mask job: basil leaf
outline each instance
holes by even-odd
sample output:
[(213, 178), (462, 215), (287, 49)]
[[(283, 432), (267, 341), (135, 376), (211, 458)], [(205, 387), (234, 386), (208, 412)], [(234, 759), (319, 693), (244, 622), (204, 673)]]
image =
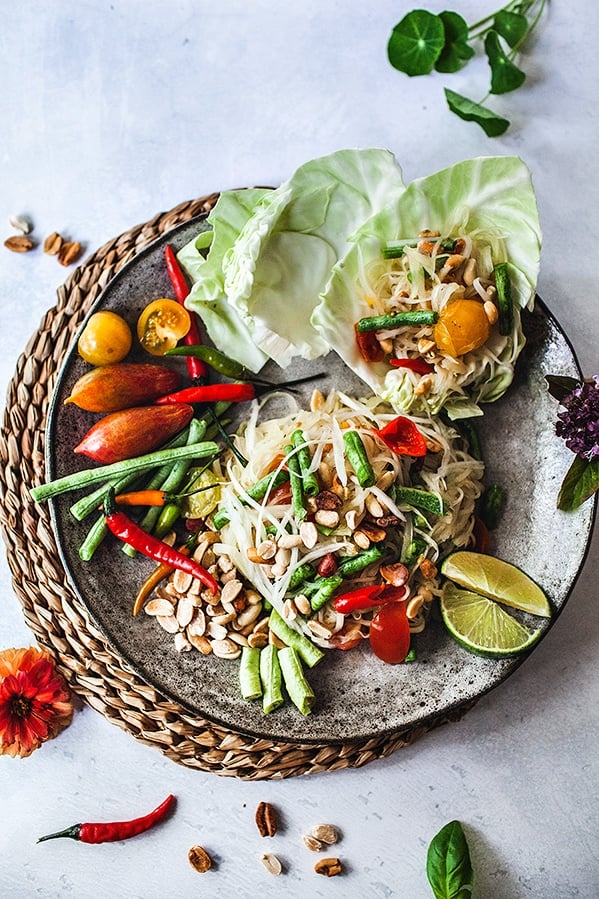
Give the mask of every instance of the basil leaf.
[(569, 469), (562, 484), (558, 497), (557, 506), (561, 511), (573, 511), (599, 490), (599, 459), (587, 460), (579, 456), (576, 456)]
[(484, 45), (491, 71), (491, 94), (503, 94), (519, 88), (524, 82), (526, 77), (525, 73), (512, 63), (506, 55), (501, 45), (497, 32), (490, 30), (485, 37)]
[(523, 40), (526, 34), (528, 26), (527, 18), (521, 13), (504, 10), (500, 10), (494, 17), (493, 27), (498, 34), (505, 39), (509, 46), (513, 48)]
[(466, 61), (474, 55), (474, 50), (468, 43), (468, 26), (463, 17), (454, 12), (446, 11), (438, 14), (444, 26), (445, 42), (440, 55), (435, 64), (435, 70), (444, 73), (452, 73), (459, 70)]
[(445, 32), (442, 20), (436, 15), (425, 10), (416, 10), (409, 13), (394, 27), (387, 46), (388, 59), (393, 67), (411, 76), (422, 75), (430, 73), (443, 48), (445, 41)]
[(479, 125), (485, 132), (488, 137), (495, 137), (501, 135), (506, 131), (510, 124), (508, 120), (497, 115), (485, 107), (446, 88), (445, 89), (445, 94), (448, 105), (451, 111), (466, 121), (473, 121)]
[(546, 375), (545, 379), (548, 385), (548, 390), (551, 396), (560, 402), (576, 388), (581, 386), (581, 381), (571, 377), (550, 375)]
[(470, 899), (472, 890), (473, 872), (468, 845), (460, 822), (456, 820), (449, 823), (442, 828), (431, 841), (427, 855), (427, 876), (436, 899)]

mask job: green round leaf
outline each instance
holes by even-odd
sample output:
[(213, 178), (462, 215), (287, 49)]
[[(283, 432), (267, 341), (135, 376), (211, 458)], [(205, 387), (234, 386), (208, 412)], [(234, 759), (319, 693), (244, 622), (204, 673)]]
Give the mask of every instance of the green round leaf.
[(395, 68), (411, 76), (430, 74), (443, 48), (445, 41), (445, 31), (443, 23), (440, 17), (425, 10), (414, 10), (406, 15), (393, 29), (387, 48), (389, 61)]
[(506, 40), (510, 47), (514, 47), (522, 41), (526, 35), (528, 26), (527, 19), (523, 14), (506, 10), (501, 10), (496, 15), (493, 23), (493, 27), (497, 33)]
[(525, 73), (512, 63), (505, 54), (501, 45), (498, 34), (491, 29), (486, 35), (484, 44), (491, 71), (491, 94), (503, 94), (514, 90), (520, 87), (526, 78)]
[(444, 26), (445, 36), (445, 42), (441, 53), (435, 64), (435, 69), (440, 72), (451, 73), (459, 70), (465, 62), (474, 55), (474, 50), (468, 43), (468, 26), (463, 17), (454, 12), (446, 11), (439, 14)]
[(495, 137), (501, 135), (506, 131), (510, 124), (509, 120), (496, 115), (485, 107), (448, 89), (445, 89), (445, 94), (448, 105), (451, 111), (466, 121), (472, 121), (478, 124), (485, 132), (488, 137)]

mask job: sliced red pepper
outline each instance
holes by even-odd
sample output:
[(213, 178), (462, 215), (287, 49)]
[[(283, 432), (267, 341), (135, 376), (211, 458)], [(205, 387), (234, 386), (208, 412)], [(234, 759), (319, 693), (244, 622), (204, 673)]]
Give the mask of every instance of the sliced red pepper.
[[(185, 305), (185, 301), (189, 293), (189, 287), (172, 247), (167, 244), (165, 248), (165, 261), (167, 270), (176, 299), (181, 305)], [(186, 359), (188, 373), (193, 381), (202, 382), (208, 378), (209, 368), (202, 360), (189, 355)], [(187, 334), (183, 339), (184, 345), (193, 346), (203, 343), (196, 314), (190, 311), (191, 325)]]
[(249, 383), (220, 383), (218, 384), (193, 386), (158, 398), (155, 402), (161, 405), (166, 404), (187, 403), (191, 404), (198, 403), (210, 403), (219, 401), (242, 402), (256, 398), (256, 391), (254, 385)]
[(398, 416), (381, 429), (375, 432), (392, 451), (399, 455), (409, 455), (415, 457), (421, 457), (427, 454), (427, 446), (425, 438), (410, 419), (404, 416)]
[(383, 361), (385, 354), (376, 336), (375, 332), (371, 331), (363, 332), (358, 331), (356, 326), (354, 326), (355, 338), (357, 346), (361, 356), (365, 361), (370, 363)]
[(334, 606), (337, 612), (346, 615), (354, 611), (365, 611), (386, 603), (404, 600), (408, 592), (405, 587), (395, 587), (384, 584), (377, 584), (358, 588), (343, 594), (338, 595), (334, 600)]
[(434, 371), (434, 366), (421, 357), (413, 358), (409, 358), (392, 358), (389, 360), (389, 364), (394, 367), (408, 369), (422, 375), (430, 373)]

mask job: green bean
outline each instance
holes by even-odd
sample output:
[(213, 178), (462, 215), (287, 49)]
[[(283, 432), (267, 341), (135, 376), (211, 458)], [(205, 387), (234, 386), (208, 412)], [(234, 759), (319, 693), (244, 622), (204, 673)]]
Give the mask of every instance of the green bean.
[(320, 492), (318, 481), (314, 473), (311, 469), (312, 460), (305, 436), (301, 429), (296, 429), (291, 436), (291, 444), (295, 450), (302, 478), (303, 491), (305, 496), (314, 496)]
[(336, 572), (345, 578), (354, 576), (362, 571), (371, 564), (380, 560), (385, 554), (385, 547), (380, 545), (372, 545), (368, 550), (346, 559), (340, 563)]
[(307, 513), (305, 505), (300, 466), (297, 458), (291, 445), (287, 445), (284, 449), (287, 460), (291, 489), (292, 512), (295, 519), (301, 521), (306, 517)]
[(313, 612), (319, 611), (331, 597), (343, 581), (343, 576), (336, 574), (317, 582), (319, 588), (310, 597), (310, 604)]
[(350, 429), (343, 432), (343, 438), (346, 456), (358, 479), (360, 486), (365, 487), (374, 486), (376, 479), (363, 443), (361, 437), (355, 429)]
[(284, 700), (281, 690), (282, 682), (282, 678), (277, 649), (273, 644), (269, 644), (260, 651), (259, 667), (260, 679), (262, 683), (263, 710), (266, 715), (275, 710), (283, 704)]
[(272, 632), (287, 645), (293, 647), (299, 654), (305, 664), (312, 668), (324, 657), (324, 653), (303, 634), (290, 627), (278, 613), (274, 608), (271, 613), (269, 621)]
[(420, 488), (400, 486), (395, 486), (394, 494), (396, 503), (399, 505), (404, 504), (423, 511), (441, 515), (445, 513), (445, 504), (441, 497), (434, 493)]
[(413, 310), (387, 315), (371, 316), (360, 319), (356, 324), (356, 330), (359, 332), (375, 331), (392, 329), (403, 326), (432, 325), (436, 323), (438, 316), (437, 312), (428, 310)]
[(262, 685), (260, 677), (260, 649), (248, 646), (242, 646), (239, 670), (239, 679), (241, 695), (246, 700), (253, 700), (262, 696)]
[(278, 657), (285, 687), (290, 699), (303, 715), (309, 715), (315, 700), (315, 695), (305, 676), (299, 655), (293, 647), (285, 647), (278, 650)]
[(90, 561), (108, 533), (108, 529), (105, 520), (104, 514), (100, 512), (100, 516), (96, 520), (89, 530), (85, 538), (78, 551), (80, 558), (84, 561)]
[(314, 568), (308, 563), (304, 563), (297, 566), (293, 571), (290, 577), (288, 586), (290, 590), (295, 590), (307, 580), (314, 575)]
[(97, 484), (133, 471), (138, 472), (156, 467), (166, 463), (171, 463), (185, 459), (197, 459), (218, 454), (219, 448), (217, 444), (211, 441), (204, 441), (196, 444), (177, 448), (159, 450), (145, 455), (93, 468), (81, 470), (38, 486), (31, 489), (30, 494), (34, 501), (41, 502), (70, 491)]

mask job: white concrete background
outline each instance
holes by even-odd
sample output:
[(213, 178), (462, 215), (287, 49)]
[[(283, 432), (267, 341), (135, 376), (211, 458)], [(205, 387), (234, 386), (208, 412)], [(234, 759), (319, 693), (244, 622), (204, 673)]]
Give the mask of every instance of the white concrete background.
[[(110, 238), (183, 200), (214, 190), (253, 184), (276, 184), (306, 159), (347, 146), (385, 146), (396, 152), (408, 180), (476, 154), (520, 154), (533, 171), (545, 237), (539, 292), (567, 330), (586, 374), (598, 371), (596, 291), (599, 233), (596, 19), (593, 0), (554, 3), (522, 63), (529, 75), (525, 88), (492, 104), (513, 120), (511, 131), (495, 141), (446, 112), (441, 88), (446, 84), (477, 99), (486, 92), (487, 66), (482, 61), (453, 76), (407, 79), (386, 63), (386, 43), (392, 27), (412, 5), (407, 3), (309, 0), (294, 5), (266, 0), (77, 1), (3, 2), (0, 35), (0, 220), (8, 237), (8, 215), (29, 213), (39, 239), (56, 229), (94, 250)], [(156, 897), (187, 896), (394, 897), (420, 899), (431, 895), (425, 876), (426, 846), (443, 824), (457, 817), (465, 826), (477, 875), (476, 899), (587, 899), (599, 895), (597, 836), (598, 555), (596, 538), (585, 568), (561, 619), (531, 657), (506, 684), (485, 698), (460, 723), (437, 730), (391, 758), (358, 770), (282, 782), (246, 783), (184, 769), (142, 745), (87, 707), (77, 714), (71, 728), (26, 760), (0, 759), (0, 897)], [(68, 272), (39, 250), (23, 256), (0, 249), (0, 382), (8, 386), (17, 360)], [(128, 817), (155, 807), (169, 791), (179, 798), (177, 814), (162, 828), (131, 842), (92, 847), (66, 841), (36, 845), (38, 835), (77, 821)], [(338, 852), (347, 867), (346, 875), (327, 882), (311, 872), (315, 858), (301, 845), (300, 834), (319, 821), (333, 821), (344, 833)], [(1, 554), (0, 647), (27, 645), (31, 642)], [(267, 844), (255, 831), (252, 814), (259, 800), (271, 800), (283, 813), (285, 831)], [(187, 849), (201, 842), (218, 860), (217, 869), (201, 877), (187, 864)], [(286, 862), (287, 874), (274, 880), (262, 869), (257, 856), (269, 848)], [(470, 21), (496, 8), (492, 0), (462, 0), (454, 6)], [(446, 4), (431, 0), (429, 8), (440, 12)]]

